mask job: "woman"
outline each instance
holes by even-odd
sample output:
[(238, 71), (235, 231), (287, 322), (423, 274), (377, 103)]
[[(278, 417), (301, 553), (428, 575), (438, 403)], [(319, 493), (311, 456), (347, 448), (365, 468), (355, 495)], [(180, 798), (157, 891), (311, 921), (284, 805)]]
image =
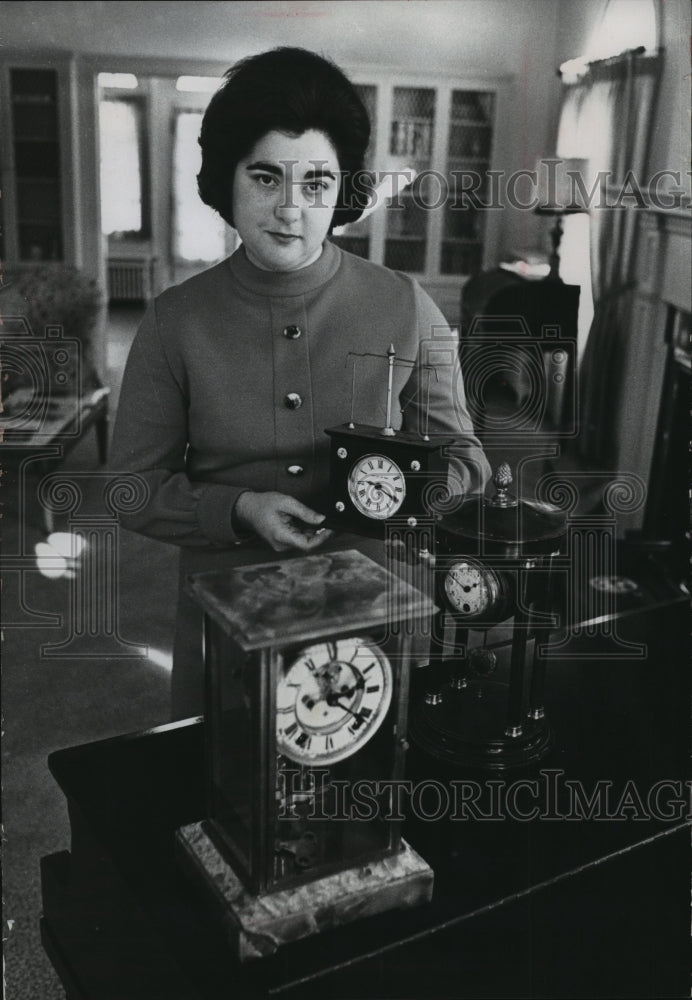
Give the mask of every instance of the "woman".
[[(351, 383), (345, 367), (349, 351), (385, 354), (391, 342), (401, 357), (418, 358), (422, 342), (449, 331), (439, 310), (413, 280), (343, 252), (326, 238), (334, 227), (359, 218), (367, 200), (362, 179), (370, 128), (367, 114), (353, 86), (336, 66), (307, 50), (284, 48), (253, 56), (234, 67), (208, 106), (201, 130), (202, 166), (198, 179), (200, 196), (238, 231), (243, 244), (229, 259), (159, 296), (146, 314), (128, 359), (114, 434), (112, 466), (119, 471), (137, 472), (149, 486), (146, 503), (122, 521), (126, 527), (182, 547), (181, 580), (190, 572), (270, 559), (274, 552), (352, 545), (354, 539), (330, 538), (318, 511), (327, 490), (329, 441), (323, 429), (349, 419)], [(404, 426), (417, 427), (429, 385), (429, 432), (456, 435), (454, 473), (465, 489), (480, 489), (490, 471), (466, 411), (461, 384), (450, 368), (427, 381), (421, 368), (395, 368), (395, 389), (402, 406)], [(174, 651), (173, 716), (178, 719), (202, 711), (201, 619), (197, 609), (181, 591)], [(385, 386), (380, 366), (360, 366), (356, 411), (360, 423), (383, 424)]]

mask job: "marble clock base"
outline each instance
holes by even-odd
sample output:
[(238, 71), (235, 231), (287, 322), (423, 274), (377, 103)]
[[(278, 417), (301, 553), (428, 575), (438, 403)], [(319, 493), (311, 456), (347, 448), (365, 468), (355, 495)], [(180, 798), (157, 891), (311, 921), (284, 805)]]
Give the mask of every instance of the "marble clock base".
[(410, 907), (431, 901), (434, 871), (405, 841), (399, 854), (317, 879), (311, 883), (258, 896), (247, 891), (206, 833), (201, 822), (179, 828), (176, 834), (178, 848), (186, 865), (207, 887), (221, 907), (231, 942), (241, 962), (272, 954), (282, 945), (316, 933), (391, 909)]

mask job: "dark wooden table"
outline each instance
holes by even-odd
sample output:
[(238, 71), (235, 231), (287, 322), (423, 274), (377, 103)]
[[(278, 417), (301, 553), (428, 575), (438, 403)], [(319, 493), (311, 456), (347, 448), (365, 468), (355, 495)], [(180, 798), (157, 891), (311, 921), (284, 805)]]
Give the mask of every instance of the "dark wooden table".
[[(435, 895), (430, 905), (371, 919), (285, 947), (275, 957), (242, 967), (235, 961), (206, 899), (179, 869), (174, 852), (174, 829), (203, 817), (203, 724), (200, 719), (53, 753), (48, 763), (68, 802), (72, 834), (71, 850), (43, 858), (43, 943), (72, 1000), (213, 1000), (278, 996), (289, 998), (442, 998), (513, 997), (689, 997), (689, 806), (674, 807), (670, 794), (688, 777), (688, 678), (683, 644), (687, 610), (679, 603), (623, 619), (618, 626), (623, 637), (648, 643), (648, 656), (639, 660), (564, 660), (549, 667), (549, 713), (557, 737), (551, 754), (530, 770), (489, 779), (508, 787), (519, 778), (539, 784), (513, 785), (516, 808), (495, 819), (447, 814), (430, 822), (410, 817), (404, 835), (435, 869)], [(479, 781), (479, 807), (486, 812), (492, 790), (487, 777), (448, 771), (411, 749), (408, 772), (411, 782), (437, 782), (451, 792), (454, 781)], [(598, 802), (595, 816), (567, 818), (569, 780)], [(544, 815), (522, 820), (516, 813), (536, 805)], [(557, 790), (555, 800), (545, 790), (553, 781)], [(662, 789), (657, 810), (651, 792)]]

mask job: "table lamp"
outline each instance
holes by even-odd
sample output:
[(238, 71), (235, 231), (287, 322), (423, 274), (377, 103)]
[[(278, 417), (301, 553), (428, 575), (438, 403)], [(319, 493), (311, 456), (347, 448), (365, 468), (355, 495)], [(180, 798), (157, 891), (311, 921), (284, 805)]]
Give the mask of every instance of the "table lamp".
[(561, 158), (555, 157), (540, 160), (536, 168), (537, 181), (536, 186), (536, 214), (555, 216), (555, 222), (550, 231), (552, 250), (549, 259), (550, 271), (544, 280), (561, 281), (559, 273), (560, 261), (559, 248), (563, 233), (563, 216), (587, 211), (585, 184), (579, 184), (577, 179), (584, 179), (588, 161), (583, 158)]

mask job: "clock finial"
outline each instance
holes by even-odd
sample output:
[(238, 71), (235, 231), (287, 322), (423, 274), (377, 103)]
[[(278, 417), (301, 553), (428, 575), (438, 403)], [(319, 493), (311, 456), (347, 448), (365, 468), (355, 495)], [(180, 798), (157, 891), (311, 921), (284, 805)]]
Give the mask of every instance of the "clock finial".
[(493, 478), (494, 484), (498, 490), (505, 490), (513, 483), (513, 478), (511, 468), (507, 462), (502, 462), (496, 467)]
[(502, 462), (496, 468), (493, 477), (493, 483), (497, 491), (494, 496), (487, 500), (487, 505), (492, 507), (501, 508), (515, 507), (518, 506), (518, 501), (516, 496), (508, 492), (509, 488), (513, 482), (513, 478), (510, 466), (507, 462)]

